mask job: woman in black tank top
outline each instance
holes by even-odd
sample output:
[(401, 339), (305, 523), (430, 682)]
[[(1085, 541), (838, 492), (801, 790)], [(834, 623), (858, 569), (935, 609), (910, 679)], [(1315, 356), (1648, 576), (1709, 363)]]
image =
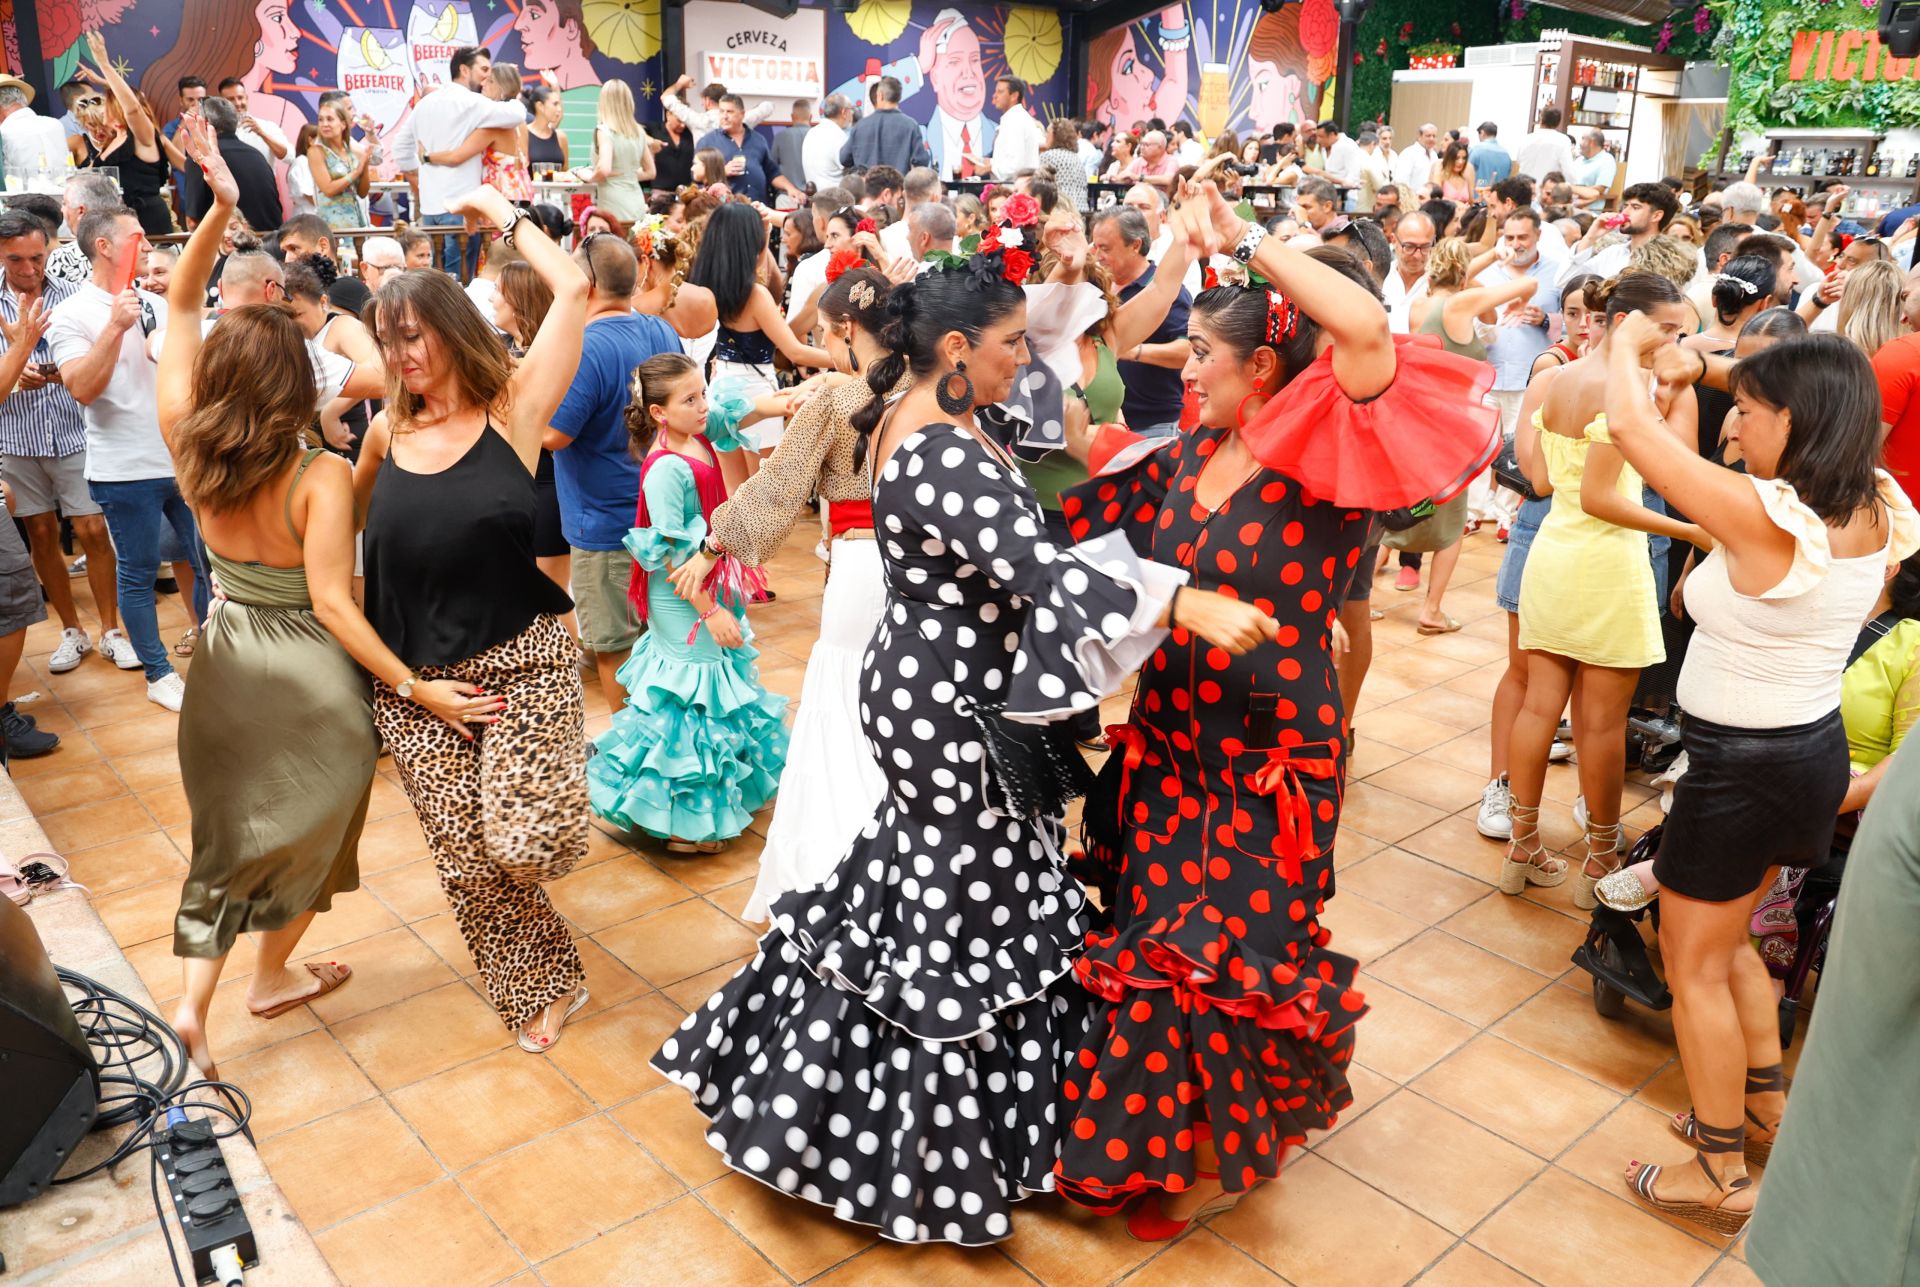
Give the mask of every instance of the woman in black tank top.
[[(450, 204), (450, 209), (503, 229), (553, 292), (554, 300), (523, 361), (516, 366), (455, 279), (439, 273), (398, 274), (375, 296), (377, 327), (389, 375), (386, 409), (373, 421), (356, 470), (356, 493), (365, 515), (366, 612), (383, 639), (412, 670), (412, 680), (375, 686), (375, 719), (426, 834), (442, 884), (492, 1004), (525, 1050), (544, 1054), (585, 999), (582, 963), (567, 926), (538, 883), (565, 874), (585, 855), (588, 835), (584, 719), (576, 646), (559, 619), (573, 607), (566, 593), (539, 570), (534, 553), (534, 473), (543, 434), (579, 364), (588, 285), (579, 267), (497, 191), (484, 187)], [(474, 732), (454, 728), (407, 699), (413, 683), (444, 679), (499, 702), (499, 712)]]

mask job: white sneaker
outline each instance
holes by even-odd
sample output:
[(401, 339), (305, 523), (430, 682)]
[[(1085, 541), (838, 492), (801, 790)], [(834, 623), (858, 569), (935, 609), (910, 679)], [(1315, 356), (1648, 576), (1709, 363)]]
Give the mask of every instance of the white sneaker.
[(1476, 820), (1476, 828), (1483, 836), (1498, 840), (1510, 840), (1512, 836), (1512, 825), (1510, 817), (1511, 791), (1507, 780), (1503, 777), (1492, 781), (1483, 790), (1482, 802)]
[(169, 710), (178, 713), (181, 709), (184, 696), (184, 682), (176, 671), (148, 684), (147, 692), (149, 700)]
[(103, 633), (98, 646), (100, 654), (119, 668), (125, 670), (142, 669), (142, 664), (131, 642), (122, 629), (117, 628)]
[(1587, 830), (1589, 817), (1583, 794), (1577, 796), (1572, 808), (1572, 816), (1575, 827), (1584, 835)]
[(1574, 755), (1574, 748), (1571, 742), (1557, 737), (1550, 746), (1549, 763), (1559, 763), (1571, 760)]
[(93, 649), (93, 642), (83, 628), (65, 628), (62, 634), (61, 642), (49, 658), (48, 669), (53, 673), (66, 673), (78, 667), (84, 655)]

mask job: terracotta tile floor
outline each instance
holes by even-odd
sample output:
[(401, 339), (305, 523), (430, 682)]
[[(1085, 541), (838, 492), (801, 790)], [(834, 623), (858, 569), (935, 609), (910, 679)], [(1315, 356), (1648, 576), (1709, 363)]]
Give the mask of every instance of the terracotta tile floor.
[[(1675, 1154), (1658, 1115), (1685, 1105), (1668, 1020), (1636, 1010), (1618, 1023), (1596, 1017), (1584, 978), (1567, 961), (1582, 932), (1565, 887), (1506, 899), (1491, 886), (1498, 850), (1471, 826), (1486, 768), (1488, 699), (1504, 664), (1506, 624), (1491, 590), (1502, 546), (1472, 538), (1446, 604), (1468, 626), (1458, 635), (1422, 640), (1412, 628), (1417, 598), (1377, 581), (1377, 656), (1366, 691), (1329, 920), (1336, 947), (1360, 958), (1373, 1011), (1360, 1030), (1353, 1110), (1275, 1183), (1171, 1246), (1148, 1247), (1050, 1197), (1022, 1205), (1011, 1242), (978, 1251), (890, 1246), (725, 1170), (702, 1138), (698, 1113), (645, 1065), (656, 1044), (751, 952), (755, 935), (740, 920), (767, 818), (726, 855), (688, 863), (596, 833), (586, 865), (551, 887), (581, 937), (593, 1000), (547, 1060), (521, 1054), (483, 1001), (389, 761), (377, 786), (362, 852), (363, 886), (315, 924), (308, 948), (356, 966), (355, 982), (334, 996), (267, 1023), (244, 1013), (248, 950), (237, 951), (212, 1020), (223, 1073), (251, 1091), (269, 1168), (348, 1284), (860, 1284), (1292, 1283), (1302, 1287), (1703, 1282), (1725, 1287), (1757, 1281), (1725, 1241), (1645, 1213), (1624, 1198), (1617, 1171), (1631, 1157)], [(14, 692), (43, 694), (29, 709), (66, 740), (58, 753), (14, 768), (23, 791), (157, 998), (177, 997), (179, 974), (167, 937), (190, 839), (173, 746), (175, 718), (140, 701), (139, 679), (93, 658), (67, 676), (44, 673), (55, 630), (36, 627)], [(795, 698), (818, 620), (821, 573), (800, 530), (772, 568), (780, 600), (755, 614), (767, 685)], [(1550, 841), (1572, 844), (1573, 770), (1557, 765), (1548, 779)], [(1643, 825), (1658, 806), (1635, 784), (1631, 821)], [(185, 623), (176, 598), (161, 609), (169, 640)], [(591, 729), (607, 727), (606, 705), (589, 684)]]

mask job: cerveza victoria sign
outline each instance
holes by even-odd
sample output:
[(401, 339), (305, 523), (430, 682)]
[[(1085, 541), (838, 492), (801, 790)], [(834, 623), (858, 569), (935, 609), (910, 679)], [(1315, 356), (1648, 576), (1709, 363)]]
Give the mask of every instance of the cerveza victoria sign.
[(1794, 33), (1787, 69), (1789, 81), (1898, 81), (1911, 77), (1920, 80), (1920, 59), (1898, 59), (1883, 48), (1875, 30), (1848, 29), (1844, 30), (1802, 30)]
[(822, 97), (824, 93), (824, 69), (819, 55), (791, 52), (786, 34), (765, 29), (746, 29), (731, 33), (724, 39), (724, 48), (703, 53), (700, 80), (704, 83), (722, 82), (733, 92), (764, 96)]

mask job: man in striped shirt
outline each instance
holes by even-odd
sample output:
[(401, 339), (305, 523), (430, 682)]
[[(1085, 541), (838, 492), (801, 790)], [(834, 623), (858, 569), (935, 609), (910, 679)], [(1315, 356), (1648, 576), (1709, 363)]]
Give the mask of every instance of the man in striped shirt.
[[(139, 664), (131, 643), (118, 625), (115, 557), (98, 504), (93, 501), (85, 480), (85, 427), (82, 409), (61, 382), (48, 341), (42, 337), (17, 386), (0, 401), (0, 471), (14, 491), (14, 514), (26, 527), (35, 570), (64, 631), (47, 665), (55, 674), (74, 670), (94, 644), (80, 622), (59, 542), (59, 519), (63, 513), (72, 523), (87, 560), (87, 572), (102, 628), (101, 654), (126, 669)], [(0, 213), (0, 317), (11, 328), (37, 300), (48, 312), (81, 289), (79, 284), (54, 281), (45, 273), (50, 239), (42, 222), (23, 212)]]

